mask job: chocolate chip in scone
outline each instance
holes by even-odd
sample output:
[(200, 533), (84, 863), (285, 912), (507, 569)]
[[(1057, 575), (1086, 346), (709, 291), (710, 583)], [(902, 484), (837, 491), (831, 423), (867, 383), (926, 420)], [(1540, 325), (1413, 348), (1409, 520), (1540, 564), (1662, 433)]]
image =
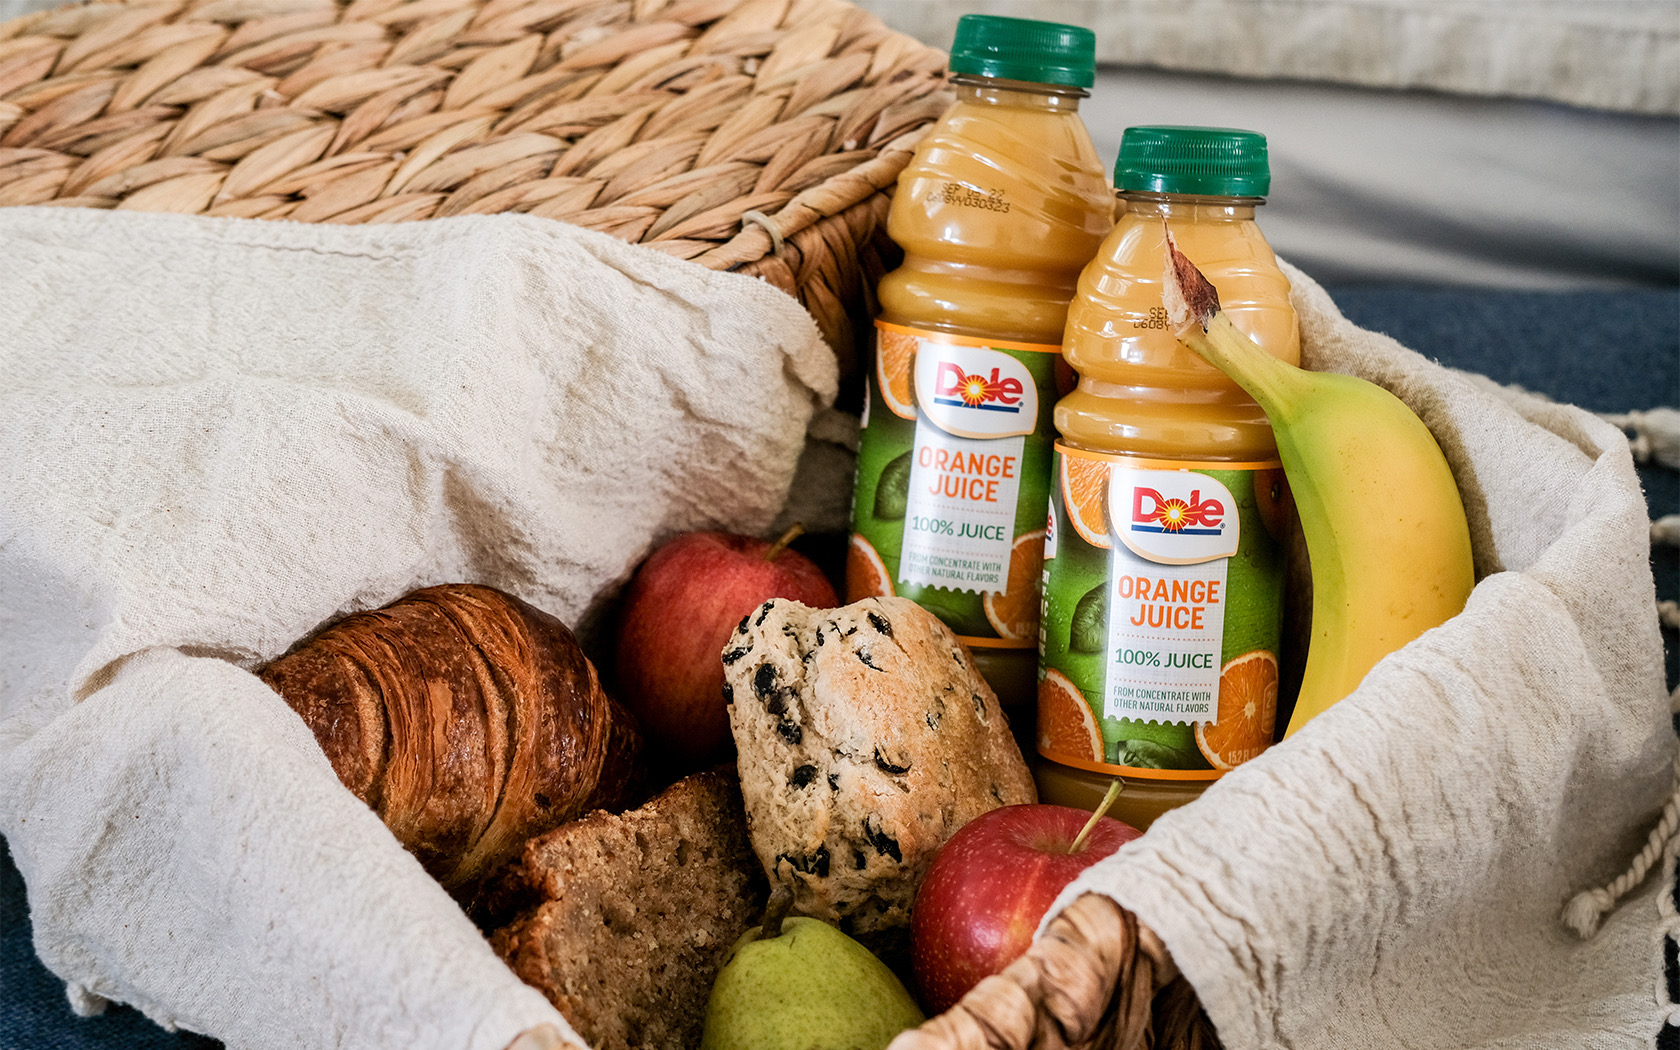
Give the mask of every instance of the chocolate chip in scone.
[(737, 626), (735, 633), (739, 634), (746, 633), (748, 629), (751, 616), (750, 612), (741, 618)]
[(722, 694), (726, 706), (732, 706), (734, 698), (733, 688), (728, 682), (724, 682), (722, 689)]
[(789, 745), (797, 745), (801, 742), (803, 734), (799, 724), (789, 719), (784, 718), (777, 723), (777, 732)]
[(890, 774), (901, 775), (909, 772), (911, 766), (908, 758), (904, 759), (904, 765), (898, 765), (890, 762), (882, 756), (879, 746), (874, 750), (874, 762), (881, 770)]
[(853, 852), (854, 865), (855, 869), (861, 870), (867, 867), (867, 859), (865, 854), (860, 850), (854, 847)]
[(873, 814), (864, 818), (863, 829), (866, 840), (872, 845), (879, 854), (889, 856), (896, 862), (902, 862), (902, 854), (897, 840), (880, 828), (878, 818)]
[(796, 871), (824, 878), (828, 877), (830, 864), (830, 854), (826, 846), (819, 846), (815, 851), (807, 855), (783, 854), (778, 856), (778, 862), (786, 862)]
[(774, 600), (768, 600), (760, 607), (758, 616), (754, 622), (754, 626), (761, 626), (773, 607)]
[(855, 654), (859, 660), (867, 666), (879, 672), (883, 669), (874, 663), (868, 650), (858, 650)]
[(789, 779), (790, 785), (796, 788), (803, 788), (812, 783), (815, 778), (817, 771), (816, 766), (809, 764), (805, 764), (796, 767)]
[(872, 611), (865, 613), (868, 620), (878, 633), (891, 637), (893, 633), (892, 622)]
[(721, 656), (722, 662), (726, 665), (731, 665), (748, 654), (752, 649), (750, 638), (748, 644), (744, 647), (725, 650)]
[(839, 791), (839, 778), (838, 774), (829, 774), (828, 778), (829, 788), (834, 791)]
[(755, 692), (759, 695), (760, 699), (768, 702), (769, 698), (775, 694), (777, 674), (774, 666), (767, 662), (759, 667), (754, 676), (753, 683)]
[(801, 655), (802, 661), (807, 662), (814, 656), (814, 647), (807, 648), (803, 643), (803, 633), (794, 624), (784, 624), (782, 630), (784, 636), (792, 641), (794, 650)]
[(823, 625), (819, 625), (816, 632), (816, 641), (818, 648), (824, 645)]

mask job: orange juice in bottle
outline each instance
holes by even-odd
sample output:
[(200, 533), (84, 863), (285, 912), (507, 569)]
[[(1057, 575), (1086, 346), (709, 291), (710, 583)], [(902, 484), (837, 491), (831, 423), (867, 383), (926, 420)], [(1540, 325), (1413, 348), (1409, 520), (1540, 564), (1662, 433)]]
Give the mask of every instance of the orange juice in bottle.
[(1113, 195), (1077, 106), (1094, 79), (1094, 36), (1082, 28), (1019, 19), (970, 15), (960, 19), (949, 65), (956, 101), (922, 142), (898, 182), (887, 231), (905, 253), (903, 264), (880, 281), (875, 363), (869, 371), (855, 490), (847, 579), (848, 600), (891, 593), (911, 598), (941, 617), (971, 648), (981, 670), (1006, 706), (1014, 706), (1030, 722), (1036, 679), (1042, 548), (1049, 490), (1052, 412), (1067, 307), (1080, 273), (1112, 225)]
[(1252, 132), (1212, 128), (1144, 127), (1126, 129), (1114, 175), (1124, 211), (1079, 282), (1062, 345), (1079, 385), (1055, 406), (1056, 446), (1040, 661), (1037, 780), (1044, 801), (1093, 808), (1113, 776), (1127, 783), (1111, 814), (1142, 829), (1272, 743), (1275, 731), (1283, 590), (1282, 539), (1291, 509), (1272, 432), (1263, 412), (1237, 385), (1178, 342), (1167, 325), (1162, 299), (1166, 231), (1215, 286), (1226, 314), (1263, 348), (1291, 364), (1299, 361), (1298, 327), (1287, 282), (1253, 216), (1270, 186), (1265, 137)]

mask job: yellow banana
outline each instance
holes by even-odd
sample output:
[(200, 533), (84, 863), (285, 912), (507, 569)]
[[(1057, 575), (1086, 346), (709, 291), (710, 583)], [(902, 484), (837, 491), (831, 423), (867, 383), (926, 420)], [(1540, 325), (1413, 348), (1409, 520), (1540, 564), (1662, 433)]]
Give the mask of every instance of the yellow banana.
[(1165, 306), (1180, 341), (1228, 375), (1256, 400), (1271, 422), (1305, 536), (1313, 579), (1311, 638), (1301, 691), (1286, 736), (1353, 690), (1377, 661), (1463, 610), (1474, 582), (1469, 532), (1461, 498), (1446, 460), (1429, 430), (1403, 402), (1379, 386), (1349, 375), (1304, 370), (1273, 358), (1242, 333), (1220, 309), (1215, 290), (1168, 237)]

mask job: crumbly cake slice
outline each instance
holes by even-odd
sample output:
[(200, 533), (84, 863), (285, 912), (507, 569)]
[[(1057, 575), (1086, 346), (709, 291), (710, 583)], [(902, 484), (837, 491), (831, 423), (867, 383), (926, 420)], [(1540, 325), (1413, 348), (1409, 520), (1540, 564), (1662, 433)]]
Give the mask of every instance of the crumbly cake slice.
[(840, 609), (814, 610), (782, 598), (768, 602), (744, 618), (723, 653), (729, 709), (753, 847), (770, 877), (793, 888), (795, 911), (834, 922), (859, 937), (906, 926), (915, 890), (938, 848), (966, 822), (996, 807), (1037, 801), (1033, 782), (1000, 705), (966, 650), (941, 621), (906, 598), (870, 598)]
[(734, 776), (715, 771), (686, 777), (639, 809), (618, 815), (598, 811), (531, 840), (504, 879), (503, 895), (535, 897), (541, 902), (492, 935), (491, 944), (521, 979), (541, 990), (595, 1050), (690, 1050), (700, 1042), (707, 999), (726, 951), (762, 914), (768, 887), (747, 840), (739, 785)]

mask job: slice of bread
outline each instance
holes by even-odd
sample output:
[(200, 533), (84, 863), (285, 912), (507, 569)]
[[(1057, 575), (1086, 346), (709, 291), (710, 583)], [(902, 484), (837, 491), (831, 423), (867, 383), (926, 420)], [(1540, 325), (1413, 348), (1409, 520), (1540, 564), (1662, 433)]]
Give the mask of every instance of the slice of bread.
[(690, 1050), (700, 1042), (707, 999), (726, 951), (762, 915), (767, 893), (764, 875), (748, 841), (739, 784), (732, 773), (700, 772), (676, 783), (641, 808), (622, 814), (595, 812), (531, 840), (501, 879), (498, 895), (503, 901), (524, 900), (527, 909), (492, 935), (491, 944), (521, 979), (542, 991), (594, 1050)]

